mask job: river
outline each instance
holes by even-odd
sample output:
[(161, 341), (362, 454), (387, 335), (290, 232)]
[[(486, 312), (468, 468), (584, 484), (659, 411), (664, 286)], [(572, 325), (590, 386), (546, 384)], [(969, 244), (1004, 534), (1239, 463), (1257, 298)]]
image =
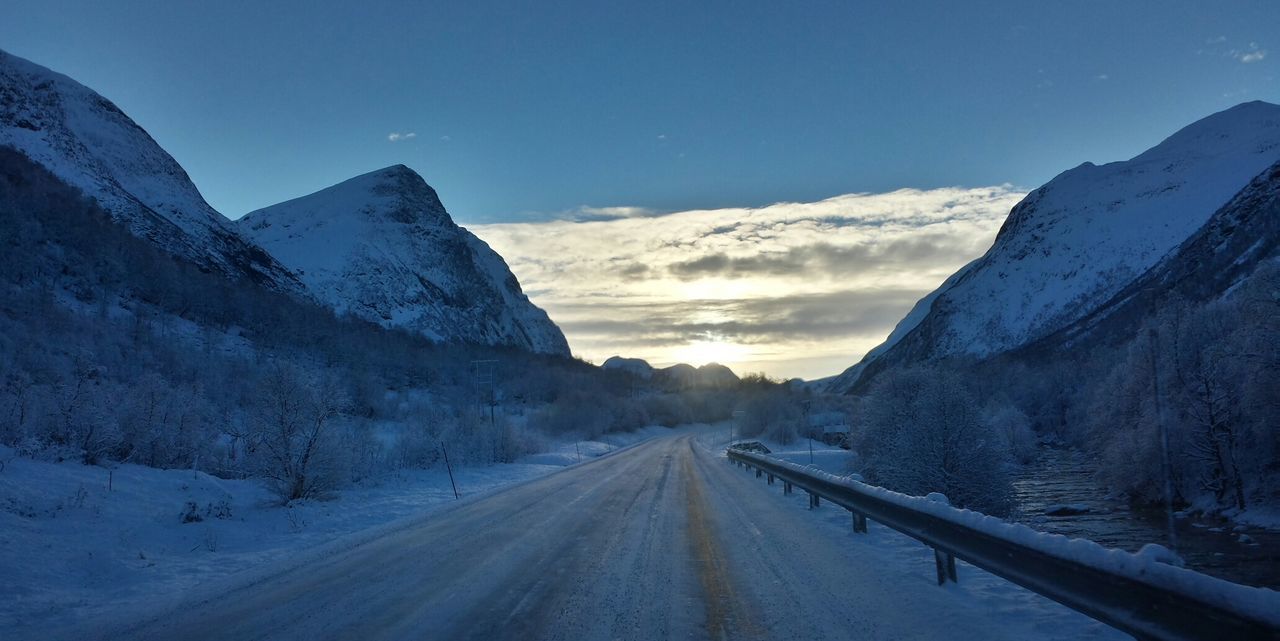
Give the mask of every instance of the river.
[[(1169, 546), (1164, 510), (1157, 508), (1135, 508), (1109, 494), (1096, 477), (1096, 469), (1085, 455), (1075, 450), (1044, 448), (1035, 462), (1024, 467), (1013, 481), (1018, 508), (1011, 519), (1042, 531), (1093, 540), (1105, 546), (1136, 551), (1149, 542)], [(1180, 514), (1176, 520), (1177, 552), (1188, 568), (1241, 584), (1280, 589), (1280, 531), (1237, 525), (1223, 519)], [(1045, 510), (1056, 505), (1070, 505), (1086, 508), (1088, 513), (1048, 517)]]

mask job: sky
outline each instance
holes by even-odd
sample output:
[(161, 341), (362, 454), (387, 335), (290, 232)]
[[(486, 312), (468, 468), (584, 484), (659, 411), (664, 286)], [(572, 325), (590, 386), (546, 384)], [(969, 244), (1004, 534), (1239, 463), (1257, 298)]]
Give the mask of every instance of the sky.
[[(989, 245), (1012, 199), (1080, 162), (1128, 159), (1194, 120), (1246, 100), (1280, 101), (1280, 2), (833, 2), (403, 2), (86, 2), (5, 0), (0, 47), (71, 76), (115, 101), (181, 163), (213, 206), (231, 218), (399, 162), (423, 174), (456, 218), (501, 250), (530, 294), (563, 326), (576, 354), (598, 361), (616, 351), (657, 361), (721, 358), (778, 375), (812, 377), (837, 373), (886, 334), (916, 299)], [(924, 252), (946, 212), (899, 217), (929, 203), (944, 204), (972, 196), (961, 240)], [(672, 233), (738, 217), (773, 235), (726, 232), (685, 238)], [(834, 211), (826, 228), (796, 221), (806, 208)], [(599, 268), (626, 260), (649, 268), (649, 278)], [(858, 218), (897, 221), (887, 227)]]
[(600, 363), (611, 355), (643, 356), (653, 364), (720, 362), (740, 372), (763, 372), (778, 378), (812, 378), (838, 372), (852, 364), (850, 358), (876, 346), (912, 305), (965, 263), (986, 250), (1008, 211), (1024, 194), (1006, 185), (992, 188), (948, 188), (845, 195), (813, 203), (781, 203), (757, 209), (732, 208), (659, 214), (638, 210), (584, 212), (580, 217), (548, 222), (486, 224), (472, 229), (506, 258), (528, 294), (548, 311), (570, 339), (575, 355)]

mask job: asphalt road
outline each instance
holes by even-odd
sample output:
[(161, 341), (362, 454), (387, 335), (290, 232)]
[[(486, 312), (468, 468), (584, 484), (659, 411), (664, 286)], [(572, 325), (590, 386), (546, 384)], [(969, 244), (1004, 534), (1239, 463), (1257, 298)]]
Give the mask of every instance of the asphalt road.
[(927, 571), (909, 575), (882, 570), (873, 554), (852, 555), (839, 536), (814, 536), (805, 514), (779, 497), (778, 486), (769, 487), (703, 448), (689, 435), (651, 440), (624, 451), (495, 494), (368, 543), (133, 626), (116, 635), (124, 639), (306, 639), (473, 639), (490, 641), (506, 639), (766, 639), (1017, 638), (1026, 632), (1001, 633), (953, 593), (933, 586)]

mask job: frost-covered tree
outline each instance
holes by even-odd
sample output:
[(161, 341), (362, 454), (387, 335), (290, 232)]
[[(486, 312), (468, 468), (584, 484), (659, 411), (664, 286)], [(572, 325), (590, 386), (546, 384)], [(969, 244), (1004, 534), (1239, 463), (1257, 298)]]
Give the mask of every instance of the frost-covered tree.
[(856, 445), (863, 465), (862, 472), (870, 481), (915, 496), (937, 491), (946, 494), (953, 504), (999, 515), (1007, 513), (1012, 505), (1012, 488), (1008, 472), (1009, 452), (1005, 439), (985, 421), (978, 403), (955, 373), (939, 368), (915, 368), (888, 372), (879, 377), (862, 404)]

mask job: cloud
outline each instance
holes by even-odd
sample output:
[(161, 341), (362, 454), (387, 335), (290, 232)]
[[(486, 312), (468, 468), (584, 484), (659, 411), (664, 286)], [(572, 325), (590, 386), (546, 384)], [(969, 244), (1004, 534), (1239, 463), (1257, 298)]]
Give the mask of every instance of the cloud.
[(1104, 74), (1099, 74), (1095, 76), (1095, 79), (1101, 81), (1106, 81), (1110, 78), (1109, 74), (1103, 73)]
[(414, 132), (407, 132), (403, 133), (399, 132), (393, 132), (387, 135), (387, 140), (394, 143), (400, 141), (414, 139), (418, 135)]
[(549, 218), (579, 222), (603, 221), (628, 218), (645, 218), (663, 215), (663, 212), (642, 207), (615, 206), (611, 207), (599, 207), (581, 206), (576, 208), (551, 214)]
[(714, 253), (687, 261), (673, 263), (669, 267), (671, 274), (683, 281), (712, 276), (731, 278), (749, 278), (761, 275), (785, 276), (815, 273), (830, 276), (865, 274), (873, 270), (919, 268), (932, 264), (950, 265), (967, 257), (976, 249), (969, 238), (922, 233), (919, 237), (896, 239), (876, 245), (835, 246), (824, 242), (789, 248), (785, 250), (733, 258), (723, 253)]
[(1256, 42), (1251, 42), (1245, 50), (1231, 50), (1230, 55), (1237, 60), (1246, 64), (1257, 62), (1264, 60), (1267, 54), (1266, 49), (1260, 49)]
[(765, 370), (774, 375), (816, 377), (838, 373), (883, 339), (921, 296), (935, 288), (952, 272), (987, 249), (1008, 212), (1024, 192), (1007, 185), (983, 188), (908, 189), (878, 194), (850, 194), (810, 203), (781, 203), (755, 208), (659, 212), (641, 207), (582, 207), (546, 221), (477, 225), (470, 228), (503, 255), (533, 301), (544, 308), (565, 331), (576, 354), (597, 362), (615, 354), (641, 357), (662, 365), (686, 359), (691, 342), (710, 340), (735, 343), (748, 355), (732, 366), (741, 371)]

